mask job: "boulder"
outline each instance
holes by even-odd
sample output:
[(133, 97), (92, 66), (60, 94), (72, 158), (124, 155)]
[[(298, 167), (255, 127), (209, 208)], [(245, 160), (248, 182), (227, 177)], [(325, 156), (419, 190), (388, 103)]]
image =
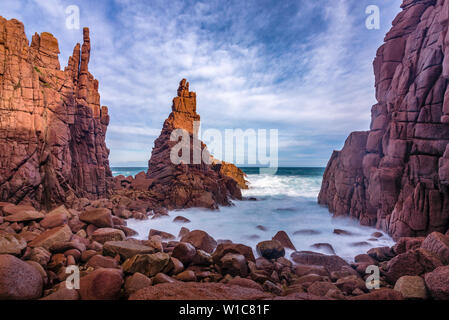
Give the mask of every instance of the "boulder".
[(140, 273), (134, 273), (134, 274), (126, 278), (125, 284), (124, 287), (127, 294), (130, 295), (134, 294), (136, 292), (141, 289), (148, 287), (152, 285), (152, 280), (146, 276)]
[(425, 283), (423, 278), (418, 276), (403, 276), (399, 278), (394, 287), (394, 290), (400, 292), (405, 299), (427, 299), (427, 291)]
[(223, 256), (229, 253), (233, 253), (240, 254), (244, 255), (247, 261), (256, 262), (253, 252), (252, 248), (243, 244), (226, 243), (222, 243), (217, 246), (217, 247), (212, 256), (214, 262), (217, 263), (220, 261)]
[(134, 256), (138, 254), (151, 254), (157, 251), (153, 248), (148, 246), (142, 245), (129, 241), (109, 241), (103, 244), (103, 255), (108, 256), (115, 257), (116, 255), (120, 255), (121, 259), (125, 260)]
[(5, 221), (13, 223), (16, 222), (26, 222), (38, 220), (42, 220), (45, 216), (41, 213), (34, 210), (23, 210), (25, 211), (20, 211), (11, 215), (5, 216), (4, 219)]
[(169, 233), (153, 229), (150, 229), (148, 238), (152, 238), (151, 237), (156, 235), (161, 237), (162, 240), (172, 240), (176, 238), (175, 236)]
[(104, 244), (105, 242), (112, 241), (121, 241), (126, 239), (126, 237), (123, 231), (121, 230), (116, 229), (112, 228), (99, 228), (92, 233), (92, 240)]
[(41, 274), (36, 268), (25, 262), (9, 254), (2, 254), (0, 257), (0, 300), (22, 300), (37, 299), (41, 297), (43, 288), (43, 279)]
[(256, 248), (259, 255), (268, 259), (276, 259), (284, 256), (285, 255), (285, 251), (284, 247), (279, 241), (275, 240), (271, 240), (269, 241), (263, 241), (257, 244)]
[(223, 275), (228, 274), (232, 276), (237, 276), (246, 277), (248, 274), (248, 268), (246, 259), (243, 255), (239, 254), (232, 253), (228, 253), (220, 259), (220, 264), (219, 264), (221, 271)]
[(0, 254), (9, 254), (19, 256), (22, 252), (27, 246), (27, 244), (26, 240), (21, 237), (20, 235), (8, 233), (1, 231), (0, 232)]
[(165, 253), (160, 252), (152, 254), (139, 254), (132, 257), (128, 259), (123, 263), (122, 267), (125, 272), (132, 274), (138, 272), (143, 274), (149, 277), (153, 277), (158, 273), (164, 270), (168, 264), (170, 260), (170, 256)]
[(95, 269), (103, 268), (116, 269), (120, 268), (118, 261), (110, 257), (106, 257), (101, 255), (95, 255), (90, 258), (86, 264), (86, 267), (91, 267)]
[(404, 299), (401, 293), (395, 290), (387, 288), (383, 288), (379, 289), (375, 289), (368, 293), (352, 297), (349, 297), (350, 300), (376, 300), (374, 301), (383, 300), (402, 300)]
[(390, 260), (387, 264), (387, 270), (386, 274), (387, 278), (391, 283), (395, 283), (399, 278), (406, 275), (413, 276), (417, 276), (429, 272), (442, 265), (441, 261), (434, 255), (424, 249), (420, 248), (420, 249), (411, 250), (397, 256)]
[(449, 266), (440, 266), (431, 272), (427, 273), (424, 278), (425, 279), (425, 283), (427, 287), (432, 298), (436, 300), (449, 300)]
[(292, 253), (291, 257), (294, 262), (298, 264), (308, 265), (321, 266), (325, 267), (328, 272), (338, 271), (345, 267), (351, 267), (346, 261), (339, 257), (335, 255), (326, 255), (319, 253), (307, 251), (300, 251)]
[(92, 224), (99, 228), (112, 228), (113, 226), (112, 214), (110, 209), (106, 208), (94, 208), (92, 209), (88, 209), (84, 211), (80, 214), (79, 219), (84, 222)]
[(329, 282), (319, 281), (317, 281), (310, 285), (307, 290), (308, 293), (317, 296), (325, 296), (330, 290), (334, 290), (339, 291), (339, 289), (333, 284)]
[(449, 265), (449, 237), (446, 236), (438, 232), (433, 232), (425, 238), (425, 239), (422, 243), (421, 248), (425, 249), (439, 258), (444, 265)]
[(82, 300), (116, 300), (120, 297), (120, 293), (123, 282), (123, 276), (122, 271), (117, 269), (112, 269), (102, 268), (94, 271), (85, 276), (80, 279), (80, 286), (79, 293)]
[(285, 231), (280, 231), (276, 233), (276, 234), (272, 239), (272, 240), (276, 240), (280, 242), (284, 247), (285, 248), (290, 249), (296, 251), (296, 249), (289, 237)]
[(185, 242), (179, 242), (174, 248), (172, 252), (172, 257), (173, 257), (177, 259), (185, 265), (188, 265), (193, 262), (194, 259), (197, 253), (197, 252), (194, 246), (189, 243)]
[(187, 242), (193, 245), (195, 248), (200, 249), (208, 253), (212, 253), (215, 249), (217, 246), (217, 242), (208, 234), (204, 231), (200, 230), (193, 230), (187, 234), (182, 237), (181, 240), (183, 242)]
[(62, 242), (69, 242), (72, 236), (72, 231), (68, 225), (62, 225), (64, 226), (57, 227), (46, 231), (41, 234), (28, 244), (31, 247), (42, 247), (48, 250), (51, 246), (57, 243)]

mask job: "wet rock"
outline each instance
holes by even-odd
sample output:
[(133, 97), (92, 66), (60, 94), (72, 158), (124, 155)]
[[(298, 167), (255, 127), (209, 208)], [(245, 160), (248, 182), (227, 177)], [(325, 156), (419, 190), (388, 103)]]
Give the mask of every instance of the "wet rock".
[(350, 232), (345, 230), (339, 229), (334, 229), (333, 232), (334, 234), (341, 235), (350, 236), (354, 234)]
[(280, 231), (276, 233), (276, 234), (272, 239), (272, 240), (276, 240), (280, 242), (284, 247), (292, 250), (296, 250), (295, 246), (294, 246), (286, 232), (282, 231)]
[(217, 246), (217, 247), (212, 256), (215, 263), (218, 263), (225, 254), (232, 253), (241, 254), (245, 257), (247, 261), (255, 262), (256, 260), (254, 256), (252, 248), (243, 244), (226, 243), (222, 243)]
[(187, 228), (183, 227), (182, 226), (178, 234), (178, 237), (181, 238), (189, 233), (191, 231)]
[(197, 252), (194, 246), (189, 243), (185, 242), (180, 242), (179, 244), (175, 246), (172, 253), (172, 257), (176, 258), (180, 261), (185, 265), (188, 265), (193, 262), (193, 260), (195, 257)]
[(423, 278), (416, 276), (404, 276), (399, 278), (394, 287), (394, 290), (400, 292), (405, 299), (427, 299), (427, 290)]
[(219, 264), (222, 274), (228, 274), (232, 276), (237, 276), (246, 277), (248, 274), (248, 268), (246, 259), (243, 255), (239, 254), (232, 253), (228, 253), (222, 257)]
[(267, 231), (267, 228), (261, 225), (257, 225), (259, 226), (256, 226), (256, 228), (262, 231)]
[(85, 276), (80, 279), (80, 286), (79, 293), (82, 300), (116, 300), (120, 297), (120, 293), (123, 282), (123, 275), (121, 270), (115, 269), (110, 269), (102, 268), (96, 270)]
[(284, 247), (279, 241), (275, 240), (270, 240), (272, 241), (264, 241), (257, 244), (256, 248), (259, 255), (268, 259), (276, 259), (284, 256), (285, 255), (285, 251)]
[(335, 255), (335, 251), (332, 245), (328, 243), (316, 243), (311, 246), (312, 248), (319, 249), (325, 251), (326, 251), (326, 253)]
[(329, 272), (327, 270), (324, 266), (307, 265), (297, 264), (299, 265), (295, 265), (295, 274), (299, 277), (310, 274), (314, 274), (322, 276), (329, 276)]
[(3, 254), (0, 257), (0, 299), (5, 300), (27, 300), (40, 298), (42, 294), (43, 284), (43, 280), (41, 274), (36, 268), (25, 262), (11, 255)]
[(321, 234), (321, 232), (314, 230), (308, 229), (304, 229), (302, 230), (298, 230), (293, 233), (293, 235), (316, 235)]
[(383, 237), (383, 233), (379, 232), (375, 232), (371, 234), (371, 237), (378, 238), (379, 238)]
[(335, 255), (326, 255), (319, 253), (307, 251), (300, 251), (292, 253), (291, 257), (294, 262), (300, 264), (308, 265), (321, 266), (325, 267), (329, 272), (338, 271), (343, 267), (351, 267), (346, 261), (339, 257)]
[(175, 236), (169, 233), (153, 229), (150, 229), (149, 234), (149, 238), (156, 235), (160, 236), (162, 240), (172, 240), (176, 238)]
[(189, 219), (182, 216), (178, 216), (174, 218), (173, 221), (173, 222), (180, 223), (190, 223), (191, 221)]
[(183, 242), (187, 242), (193, 245), (195, 248), (200, 249), (208, 253), (212, 253), (215, 249), (217, 246), (217, 242), (210, 235), (205, 232), (201, 230), (194, 230), (182, 237), (181, 241)]

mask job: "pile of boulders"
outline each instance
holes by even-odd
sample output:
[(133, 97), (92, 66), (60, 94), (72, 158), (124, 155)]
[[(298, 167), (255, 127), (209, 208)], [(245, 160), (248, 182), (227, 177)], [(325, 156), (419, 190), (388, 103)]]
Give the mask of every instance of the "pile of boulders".
[[(251, 247), (226, 240), (216, 240), (203, 230), (190, 230), (181, 225), (189, 220), (178, 217), (173, 220), (180, 224), (180, 234), (174, 235), (160, 230), (150, 229), (147, 240), (131, 238), (137, 233), (126, 226), (126, 217), (146, 218), (168, 213), (141, 210), (123, 208), (123, 203), (106, 200), (90, 201), (86, 199), (78, 202), (75, 208), (58, 207), (50, 212), (40, 212), (29, 206), (0, 203), (0, 299), (168, 299), (404, 299), (449, 299), (449, 236), (435, 232), (424, 238), (401, 238), (394, 247), (373, 248), (366, 254), (358, 255), (352, 264), (337, 256), (308, 251), (294, 251), (289, 260), (285, 257), (286, 249), (293, 251), (294, 247), (285, 231), (278, 232), (271, 240), (259, 242), (256, 257)], [(379, 290), (367, 288), (367, 283), (371, 274), (366, 271), (374, 266), (379, 270)], [(75, 279), (79, 273), (79, 288)]]

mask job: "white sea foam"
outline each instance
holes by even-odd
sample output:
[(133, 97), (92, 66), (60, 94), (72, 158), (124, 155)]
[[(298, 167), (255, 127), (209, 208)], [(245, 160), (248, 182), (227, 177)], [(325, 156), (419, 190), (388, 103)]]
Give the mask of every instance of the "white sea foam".
[[(170, 212), (170, 216), (159, 219), (142, 221), (128, 220), (128, 226), (139, 232), (138, 238), (146, 239), (150, 229), (162, 230), (177, 235), (181, 227), (185, 226), (191, 230), (199, 229), (207, 232), (216, 239), (229, 239), (236, 243), (244, 243), (254, 248), (259, 241), (271, 239), (280, 229), (288, 233), (297, 250), (309, 250), (328, 253), (310, 246), (317, 243), (330, 243), (335, 250), (336, 254), (350, 261), (358, 254), (364, 253), (372, 247), (394, 245), (392, 239), (386, 235), (376, 241), (372, 240), (371, 234), (377, 230), (373, 228), (360, 226), (357, 220), (346, 218), (332, 218), (327, 209), (319, 206), (316, 201), (321, 182), (321, 176), (291, 176), (247, 175), (250, 182), (250, 189), (243, 192), (245, 197), (256, 197), (258, 201), (235, 201), (233, 207), (223, 207), (216, 211), (212, 211), (200, 209), (189, 209)], [(178, 224), (171, 221), (178, 215), (182, 215), (192, 221), (187, 224)], [(338, 235), (333, 233), (333, 229), (344, 229), (353, 235)], [(302, 230), (313, 231), (313, 234), (294, 234)], [(259, 225), (263, 226), (268, 230), (262, 231), (255, 227)]]

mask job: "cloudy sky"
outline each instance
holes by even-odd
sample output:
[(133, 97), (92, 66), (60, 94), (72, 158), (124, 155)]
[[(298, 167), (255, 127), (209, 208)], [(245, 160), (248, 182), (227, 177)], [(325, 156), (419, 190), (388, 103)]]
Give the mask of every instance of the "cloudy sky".
[[(65, 66), (75, 44), (82, 41), (82, 29), (67, 29), (67, 6), (76, 5), (80, 8), (80, 25), (90, 27), (92, 47), (90, 71), (100, 82), (101, 103), (109, 107), (111, 118), (107, 136), (107, 145), (111, 149), (110, 160), (112, 166), (146, 166), (153, 144), (169, 112), (179, 81), (183, 78), (189, 79), (191, 90), (197, 92), (198, 109), (202, 120), (202, 129), (279, 129), (279, 160), (281, 166), (325, 166), (333, 150), (341, 148), (347, 135), (353, 130), (365, 130), (369, 127), (371, 106), (375, 103), (372, 64), (375, 54), (400, 7), (402, 0), (240, 0), (232, 1), (212, 0), (196, 1), (160, 0), (0, 0), (0, 16), (22, 20), (28, 37), (37, 32), (49, 31), (59, 40), (61, 66)], [(365, 27), (366, 9), (370, 5), (377, 5), (380, 10), (380, 30), (370, 30)]]

